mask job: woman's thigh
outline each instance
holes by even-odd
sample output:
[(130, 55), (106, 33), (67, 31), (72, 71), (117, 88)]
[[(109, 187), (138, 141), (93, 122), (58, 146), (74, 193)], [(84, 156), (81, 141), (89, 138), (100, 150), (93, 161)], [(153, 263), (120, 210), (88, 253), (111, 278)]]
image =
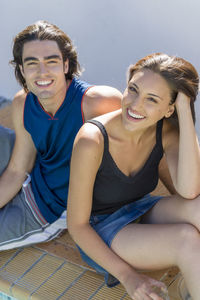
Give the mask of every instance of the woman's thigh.
[(181, 258), (182, 252), (184, 257), (185, 253), (190, 252), (193, 243), (192, 240), (199, 241), (198, 247), (200, 247), (200, 237), (199, 233), (194, 226), (187, 224), (137, 224), (131, 223), (118, 232), (114, 238), (111, 245), (111, 249), (129, 264), (138, 269), (153, 270), (177, 265), (177, 263)]
[(148, 211), (142, 218), (141, 222), (144, 224), (159, 224), (182, 223), (189, 223), (200, 229), (200, 196), (193, 200), (185, 199), (178, 195), (174, 195), (165, 197), (158, 201), (153, 208)]

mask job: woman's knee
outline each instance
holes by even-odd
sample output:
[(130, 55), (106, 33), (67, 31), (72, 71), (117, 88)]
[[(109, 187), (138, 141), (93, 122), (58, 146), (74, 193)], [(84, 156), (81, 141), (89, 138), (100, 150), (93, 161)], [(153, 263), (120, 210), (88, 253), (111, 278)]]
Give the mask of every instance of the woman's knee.
[(177, 252), (177, 261), (181, 261), (180, 262), (187, 260), (187, 257), (191, 257), (193, 252), (197, 250), (200, 251), (200, 234), (197, 228), (194, 226), (190, 224), (182, 224), (180, 227), (177, 238), (178, 243), (176, 244), (178, 245)]
[[(187, 221), (190, 221), (190, 217), (193, 225), (197, 227), (200, 232), (200, 195), (195, 198), (196, 199), (189, 200), (185, 200), (185, 202), (184, 206), (185, 212), (188, 217), (189, 220)], [(193, 221), (194, 219), (194, 223)]]

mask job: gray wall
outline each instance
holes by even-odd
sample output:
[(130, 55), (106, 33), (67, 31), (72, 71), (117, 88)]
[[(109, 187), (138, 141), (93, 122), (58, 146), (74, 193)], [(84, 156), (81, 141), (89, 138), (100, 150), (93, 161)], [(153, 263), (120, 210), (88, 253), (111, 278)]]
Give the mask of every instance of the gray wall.
[[(72, 39), (77, 47), (80, 63), (85, 69), (82, 78), (90, 83), (111, 85), (117, 87), (122, 91), (125, 87), (126, 71), (129, 64), (135, 62), (140, 58), (152, 52), (163, 52), (178, 55), (192, 62), (200, 74), (200, 58), (199, 54), (200, 42), (199, 32), (200, 28), (200, 0), (194, 0), (119, 0), (7, 0), (0, 0), (0, 36), (1, 44), (0, 67), (1, 65), (0, 95), (12, 98), (19, 88), (14, 77), (12, 67), (7, 63), (12, 56), (11, 51), (13, 37), (26, 26), (40, 19), (45, 19), (57, 25), (65, 31)], [(197, 116), (197, 130), (200, 137), (200, 118)], [(198, 112), (200, 112), (199, 98), (196, 107)]]

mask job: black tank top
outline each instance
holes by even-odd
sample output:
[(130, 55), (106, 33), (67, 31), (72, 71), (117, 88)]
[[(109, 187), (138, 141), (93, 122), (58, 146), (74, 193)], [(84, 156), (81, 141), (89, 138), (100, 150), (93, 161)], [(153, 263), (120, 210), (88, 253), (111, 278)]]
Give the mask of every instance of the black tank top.
[(159, 163), (163, 155), (162, 138), (162, 128), (163, 120), (161, 120), (157, 123), (156, 134), (156, 143), (145, 164), (134, 176), (127, 176), (118, 168), (109, 151), (109, 142), (106, 130), (101, 122), (94, 120), (89, 120), (88, 122), (97, 126), (104, 137), (104, 151), (101, 164), (97, 173), (94, 185), (93, 196), (92, 215), (103, 214), (107, 214), (112, 213), (126, 204), (136, 201), (154, 190), (158, 182), (158, 169)]

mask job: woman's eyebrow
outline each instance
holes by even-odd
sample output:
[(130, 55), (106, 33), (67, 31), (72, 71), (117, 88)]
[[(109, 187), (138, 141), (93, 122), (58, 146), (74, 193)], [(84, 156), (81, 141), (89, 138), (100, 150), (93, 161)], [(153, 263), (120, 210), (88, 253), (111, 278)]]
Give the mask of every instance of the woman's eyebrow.
[(159, 96), (152, 93), (148, 93), (148, 95), (156, 97), (162, 100), (164, 99)]
[(137, 85), (135, 83), (131, 82), (129, 83), (137, 89), (139, 89)]

